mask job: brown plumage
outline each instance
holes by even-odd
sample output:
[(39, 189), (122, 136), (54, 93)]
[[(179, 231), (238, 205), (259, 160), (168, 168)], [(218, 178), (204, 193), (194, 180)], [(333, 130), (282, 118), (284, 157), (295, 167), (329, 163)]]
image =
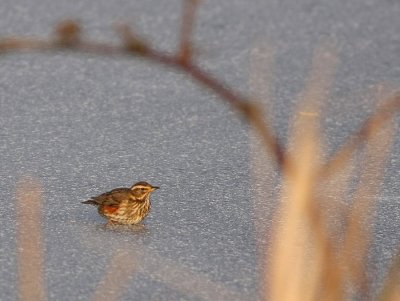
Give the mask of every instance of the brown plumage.
[(109, 219), (110, 223), (131, 224), (136, 224), (141, 222), (148, 214), (151, 208), (150, 195), (153, 191), (159, 188), (151, 185), (146, 182), (139, 182), (134, 184), (131, 188), (117, 188), (83, 202), (83, 204), (89, 204), (97, 206), (99, 214)]

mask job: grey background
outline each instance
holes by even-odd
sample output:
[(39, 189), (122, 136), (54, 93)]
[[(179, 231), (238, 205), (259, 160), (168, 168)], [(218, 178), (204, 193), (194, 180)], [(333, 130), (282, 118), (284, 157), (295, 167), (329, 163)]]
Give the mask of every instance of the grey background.
[[(248, 126), (212, 93), (199, 87), (179, 73), (136, 59), (113, 59), (84, 55), (58, 54), (15, 54), (0, 57), (0, 187), (1, 195), (0, 218), (0, 300), (13, 300), (17, 298), (16, 226), (15, 195), (16, 184), (22, 176), (30, 175), (39, 179), (44, 185), (45, 276), (48, 300), (88, 300), (94, 292), (116, 250), (128, 245), (144, 259), (140, 268), (129, 281), (122, 300), (230, 300), (234, 299), (259, 300), (263, 289), (257, 246), (265, 244), (265, 238), (256, 236), (250, 151)], [(199, 12), (195, 40), (201, 51), (200, 64), (235, 89), (248, 93), (250, 52), (260, 43), (274, 50), (273, 65), (271, 91), (274, 101), (274, 126), (282, 140), (286, 141), (293, 105), (304, 87), (315, 49), (322, 41), (333, 41), (339, 50), (340, 61), (328, 104), (324, 124), (329, 150), (333, 151), (357, 128), (373, 109), (374, 99), (368, 96), (369, 88), (383, 82), (395, 87), (400, 85), (400, 2), (391, 0), (317, 1), (261, 1), (218, 0), (204, 2)], [(82, 21), (89, 37), (117, 42), (111, 27), (116, 21), (125, 21), (136, 26), (152, 43), (167, 51), (176, 50), (182, 1), (81, 0), (77, 1), (47, 0), (0, 0), (0, 35), (48, 35), (59, 20), (72, 17)], [(80, 201), (115, 187), (130, 185), (139, 180), (146, 180), (162, 188), (153, 195), (153, 208), (143, 231), (114, 231), (104, 227), (105, 222), (92, 207), (80, 205)], [(400, 242), (399, 141), (397, 138), (385, 174), (385, 183), (378, 200), (377, 219), (369, 272), (378, 288)], [(172, 283), (182, 281), (182, 275), (194, 275), (203, 279), (194, 293), (185, 291)], [(171, 266), (170, 275), (162, 276), (156, 266)]]

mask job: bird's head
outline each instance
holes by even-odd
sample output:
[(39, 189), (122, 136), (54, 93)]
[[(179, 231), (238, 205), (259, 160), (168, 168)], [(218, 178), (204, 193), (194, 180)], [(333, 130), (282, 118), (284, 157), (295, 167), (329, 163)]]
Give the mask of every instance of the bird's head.
[(131, 189), (133, 194), (138, 198), (141, 199), (148, 196), (152, 192), (160, 187), (154, 186), (146, 182), (137, 182), (129, 189)]

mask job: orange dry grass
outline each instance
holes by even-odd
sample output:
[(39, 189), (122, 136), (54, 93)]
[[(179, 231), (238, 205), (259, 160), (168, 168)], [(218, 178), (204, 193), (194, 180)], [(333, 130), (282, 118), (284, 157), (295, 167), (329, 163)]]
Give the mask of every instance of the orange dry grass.
[[(322, 241), (318, 243), (318, 239), (326, 240), (325, 233), (319, 231), (323, 229), (317, 229), (315, 233), (311, 232), (314, 226), (311, 220), (313, 213), (311, 207), (311, 202), (315, 202), (315, 190), (317, 186), (317, 172), (320, 168), (322, 157), (319, 128), (319, 108), (329, 90), (334, 77), (334, 70), (337, 63), (337, 55), (323, 48), (317, 50), (314, 59), (313, 66), (309, 81), (301, 99), (294, 123), (290, 156), (292, 165), (285, 175), (285, 185), (282, 197), (281, 219), (282, 223), (276, 231), (272, 253), (271, 282), (271, 299), (284, 301), (305, 300), (314, 300), (318, 288), (325, 248)], [(301, 114), (305, 111), (310, 114)]]
[[(282, 203), (279, 212), (279, 224), (274, 235), (270, 266), (264, 268), (268, 270), (269, 290), (267, 300), (280, 301), (347, 300), (355, 294), (362, 295), (368, 292), (368, 284), (365, 277), (367, 254), (371, 236), (371, 226), (374, 209), (374, 199), (378, 192), (387, 158), (390, 152), (395, 130), (395, 124), (382, 117), (386, 112), (383, 108), (377, 110), (377, 114), (370, 119), (356, 139), (358, 143), (345, 145), (345, 152), (337, 152), (341, 160), (333, 159), (324, 163), (323, 146), (319, 127), (321, 106), (326, 98), (334, 77), (334, 70), (338, 61), (337, 54), (325, 46), (316, 51), (309, 82), (300, 100), (293, 126), (291, 137), (290, 151), (284, 156), (288, 165), (283, 169), (285, 182), (282, 194)], [(364, 142), (363, 154), (359, 154), (364, 165), (360, 173), (358, 186), (354, 195), (352, 205), (343, 205), (344, 197), (349, 190), (349, 180), (354, 170), (351, 158), (355, 156), (354, 151), (362, 146), (360, 142)], [(332, 228), (332, 224), (338, 220), (347, 224), (342, 235), (339, 229)], [(393, 283), (385, 294), (394, 298), (396, 290)], [(396, 95), (385, 105), (390, 108), (394, 99), (398, 99)], [(326, 195), (334, 195), (337, 197), (325, 202)], [(255, 182), (260, 183), (264, 179), (260, 179)], [(362, 133), (363, 139), (358, 138)]]
[[(319, 126), (322, 107), (327, 97), (334, 79), (335, 67), (338, 62), (338, 56), (333, 47), (326, 44), (316, 50), (309, 79), (301, 97), (294, 117), (289, 151), (284, 155), (283, 177), (285, 182), (281, 197), (281, 205), (275, 221), (276, 228), (273, 232), (272, 247), (265, 262), (261, 257), (261, 265), (266, 274), (265, 279), (268, 292), (264, 292), (266, 300), (278, 301), (317, 300), (348, 300), (357, 295), (369, 299), (369, 284), (365, 278), (368, 250), (370, 244), (374, 209), (374, 199), (378, 193), (383, 176), (385, 164), (391, 149), (396, 128), (393, 116), (400, 106), (400, 97), (397, 93), (389, 97), (381, 86), (375, 93), (377, 100), (388, 98), (353, 136), (329, 159), (325, 158), (323, 144)], [(256, 189), (255, 207), (257, 237), (268, 236), (268, 223), (275, 208), (267, 200), (274, 197), (273, 188), (276, 184), (272, 162), (266, 159), (258, 135), (252, 135), (252, 146), (253, 176)], [(271, 70), (273, 50), (264, 47), (256, 48), (252, 54), (252, 69), (250, 86), (257, 99), (263, 99), (270, 115), (263, 117), (271, 120), (271, 109), (273, 105), (268, 87), (271, 81), (260, 68)], [(384, 290), (379, 300), (394, 300), (399, 297), (399, 263), (393, 267)], [(358, 175), (358, 188), (350, 187), (350, 181)], [(355, 160), (362, 162), (360, 171), (355, 168)], [(355, 190), (351, 201), (346, 197), (352, 189)], [(265, 249), (265, 242), (261, 239), (261, 250)]]
[(19, 280), (19, 296), (21, 301), (36, 300), (46, 300), (46, 296), (45, 281), (43, 276), (44, 268), (44, 255), (42, 227), (42, 208), (43, 204), (42, 187), (40, 183), (33, 179), (25, 179), (17, 185), (16, 197), (17, 201), (17, 223), (18, 227), (17, 248)]

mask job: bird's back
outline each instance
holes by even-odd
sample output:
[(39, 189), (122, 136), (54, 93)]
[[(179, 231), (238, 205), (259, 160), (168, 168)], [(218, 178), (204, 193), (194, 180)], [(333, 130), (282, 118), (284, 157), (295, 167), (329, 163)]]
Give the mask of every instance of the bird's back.
[(115, 206), (119, 204), (125, 200), (128, 200), (132, 198), (131, 194), (131, 190), (128, 188), (117, 188), (110, 191), (91, 198), (91, 199), (88, 200), (81, 203), (87, 204), (98, 205), (102, 205), (104, 204), (112, 206), (115, 205)]

